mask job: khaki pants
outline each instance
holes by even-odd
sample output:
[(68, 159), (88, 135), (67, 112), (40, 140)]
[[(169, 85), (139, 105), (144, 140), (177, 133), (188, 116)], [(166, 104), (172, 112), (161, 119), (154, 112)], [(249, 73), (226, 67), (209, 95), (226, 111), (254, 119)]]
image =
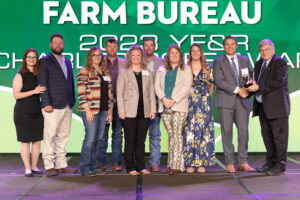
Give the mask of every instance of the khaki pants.
[(45, 170), (51, 169), (52, 168), (59, 169), (67, 167), (66, 152), (65, 148), (68, 142), (69, 137), (70, 133), (72, 114), (72, 110), (68, 104), (65, 108), (61, 109), (54, 109), (52, 113), (45, 112), (43, 108), (42, 111), (44, 118), (44, 129), (43, 152), (43, 158), (44, 162)]

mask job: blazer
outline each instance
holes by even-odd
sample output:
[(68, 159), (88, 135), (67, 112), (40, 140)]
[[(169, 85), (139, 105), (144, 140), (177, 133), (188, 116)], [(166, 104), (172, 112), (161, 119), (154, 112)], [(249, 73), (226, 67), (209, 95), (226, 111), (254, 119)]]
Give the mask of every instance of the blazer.
[[(289, 116), (290, 112), (290, 101), (288, 85), (288, 69), (286, 61), (276, 55), (274, 55), (270, 61), (268, 65), (266, 70), (265, 70), (263, 79), (259, 89), (260, 89), (262, 96), (262, 102), (264, 111), (268, 119), (272, 119), (281, 118)], [(255, 63), (254, 74), (255, 81), (258, 81), (259, 74), (263, 63), (263, 59), (260, 59)], [(253, 106), (253, 117), (258, 115), (258, 103), (254, 95)]]
[[(137, 113), (139, 97), (139, 93), (138, 84), (132, 68), (122, 68), (119, 73), (117, 84), (117, 97), (118, 113), (125, 113), (125, 117), (132, 118), (136, 117)], [(154, 88), (153, 79), (153, 75), (151, 71), (147, 69), (145, 69), (148, 73), (148, 75), (142, 75), (143, 97), (144, 110), (144, 114), (145, 118), (149, 118), (151, 112), (156, 114), (156, 106)]]
[(69, 59), (65, 58), (65, 62), (67, 69), (67, 80), (65, 77), (60, 65), (52, 53), (51, 53), (46, 56), (40, 59), (40, 71), (38, 77), (38, 81), (41, 85), (46, 87), (46, 91), (44, 93), (40, 94), (42, 107), (44, 107), (48, 105), (52, 105), (54, 109), (60, 109), (64, 108), (68, 103), (71, 108), (75, 105), (75, 101), (74, 81), (72, 67), (71, 63)]
[[(192, 71), (188, 65), (185, 65), (183, 70), (179, 68), (177, 72), (175, 84), (172, 93), (171, 97), (174, 101), (174, 105), (171, 108), (171, 110), (179, 112), (188, 112), (188, 101), (190, 90), (192, 85), (193, 79)], [(163, 65), (158, 68), (155, 79), (155, 92), (159, 100), (159, 108), (157, 112), (162, 113), (164, 109), (163, 106), (163, 98), (166, 96), (164, 91), (165, 85), (165, 78), (166, 72), (165, 65)]]
[[(77, 76), (78, 82), (77, 80), (78, 101), (79, 99), (78, 111), (83, 112), (84, 112), (86, 107), (89, 107), (93, 114), (97, 114), (100, 112), (101, 92), (101, 80), (96, 71), (90, 71), (90, 72), (85, 68), (87, 67), (83, 67), (80, 71)], [(110, 80), (108, 83), (108, 105), (109, 109), (113, 104), (114, 100), (112, 90), (112, 85)]]
[[(238, 94), (233, 93), (235, 89), (237, 86), (237, 84), (234, 72), (231, 63), (225, 54), (224, 54), (213, 60), (213, 74), (215, 82), (215, 83), (217, 87), (214, 99), (214, 102), (215, 106), (222, 108), (233, 108), (235, 104)], [(242, 72), (241, 74), (242, 69), (248, 69), (248, 73), (251, 73), (249, 59), (246, 57), (236, 54), (237, 56), (239, 68), (239, 83), (240, 87), (244, 86), (246, 82), (246, 80), (242, 78)], [(247, 97), (248, 98), (242, 99), (244, 107), (249, 110), (250, 106), (249, 98)]]
[(153, 75), (154, 81), (155, 79), (156, 75), (155, 77), (157, 71), (160, 66), (165, 64), (165, 60), (159, 57), (154, 55), (154, 62), (153, 73), (154, 77)]

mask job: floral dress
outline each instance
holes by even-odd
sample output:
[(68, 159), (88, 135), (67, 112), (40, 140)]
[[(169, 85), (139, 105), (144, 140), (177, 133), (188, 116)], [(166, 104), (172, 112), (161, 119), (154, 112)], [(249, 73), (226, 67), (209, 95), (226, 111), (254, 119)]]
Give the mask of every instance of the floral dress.
[[(209, 93), (209, 84), (205, 80), (206, 76), (203, 70), (200, 70), (197, 76), (193, 75), (192, 91), (189, 96), (189, 111), (187, 119), (184, 126), (183, 133), (183, 137), (184, 147), (183, 151), (185, 166), (189, 167), (190, 166), (198, 167), (203, 166), (212, 166), (215, 162), (214, 134), (214, 127), (212, 107), (211, 100)], [(209, 82), (214, 82), (213, 75), (212, 76), (213, 70), (210, 66), (209, 69), (210, 77)]]

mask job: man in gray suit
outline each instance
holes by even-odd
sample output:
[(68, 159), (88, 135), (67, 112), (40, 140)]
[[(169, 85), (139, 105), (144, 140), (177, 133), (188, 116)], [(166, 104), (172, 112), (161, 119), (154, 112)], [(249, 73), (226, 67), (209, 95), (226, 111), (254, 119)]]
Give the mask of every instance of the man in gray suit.
[(232, 143), (233, 127), (233, 123), (235, 123), (238, 131), (238, 170), (253, 172), (255, 170), (247, 164), (248, 138), (249, 110), (250, 105), (248, 96), (249, 94), (244, 86), (247, 81), (242, 77), (249, 77), (250, 69), (249, 59), (236, 53), (237, 45), (237, 41), (235, 37), (231, 36), (227, 36), (223, 42), (223, 46), (226, 54), (224, 54), (214, 60), (213, 64), (214, 68), (214, 75), (215, 83), (217, 87), (215, 97), (215, 106), (218, 106), (220, 121), (223, 147), (226, 165), (226, 171), (230, 173), (235, 173), (234, 160), (234, 147)]
[[(150, 157), (149, 155), (150, 170), (154, 172), (158, 172), (159, 170), (160, 159), (161, 155), (160, 151), (161, 147), (160, 144), (161, 140), (160, 123), (161, 115), (157, 112), (156, 111), (157, 114), (153, 120), (151, 120), (149, 128), (149, 141)], [(145, 52), (146, 56), (146, 58), (147, 68), (153, 72), (153, 77), (155, 77), (155, 74), (159, 66), (164, 65), (166, 61), (154, 55), (155, 47), (155, 43), (153, 39), (151, 38), (145, 38), (143, 41), (143, 48)], [(158, 104), (158, 101), (156, 101), (156, 104)], [(158, 108), (158, 105), (156, 105), (156, 108)]]

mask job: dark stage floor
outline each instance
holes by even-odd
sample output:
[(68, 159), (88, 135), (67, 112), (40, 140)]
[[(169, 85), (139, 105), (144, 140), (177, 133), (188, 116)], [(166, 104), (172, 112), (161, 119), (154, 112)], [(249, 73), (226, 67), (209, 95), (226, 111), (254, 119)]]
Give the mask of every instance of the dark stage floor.
[[(0, 155), (0, 200), (21, 199), (36, 199), (75, 200), (79, 199), (90, 200), (94, 199), (109, 200), (145, 200), (152, 199), (175, 200), (193, 199), (224, 200), (239, 200), (243, 199), (248, 200), (300, 200), (300, 155), (290, 155), (287, 166), (287, 172), (283, 175), (272, 177), (256, 173), (251, 173), (239, 172), (232, 174), (225, 173), (223, 167), (224, 160), (222, 155), (217, 155), (218, 161), (216, 165), (207, 169), (205, 174), (194, 173), (192, 174), (183, 173), (177, 176), (169, 176), (160, 172), (136, 177), (121, 173), (110, 172), (112, 166), (107, 166), (108, 174), (95, 177), (83, 177), (78, 174), (61, 175), (57, 177), (48, 177), (44, 176), (28, 178), (23, 175), (24, 171), (22, 163), (19, 155)], [(253, 167), (259, 167), (264, 161), (264, 155), (249, 155), (249, 164)], [(79, 155), (68, 156), (70, 166), (78, 167)], [(161, 170), (166, 169), (166, 156), (163, 156)], [(40, 166), (42, 170), (42, 163), (40, 159)]]

